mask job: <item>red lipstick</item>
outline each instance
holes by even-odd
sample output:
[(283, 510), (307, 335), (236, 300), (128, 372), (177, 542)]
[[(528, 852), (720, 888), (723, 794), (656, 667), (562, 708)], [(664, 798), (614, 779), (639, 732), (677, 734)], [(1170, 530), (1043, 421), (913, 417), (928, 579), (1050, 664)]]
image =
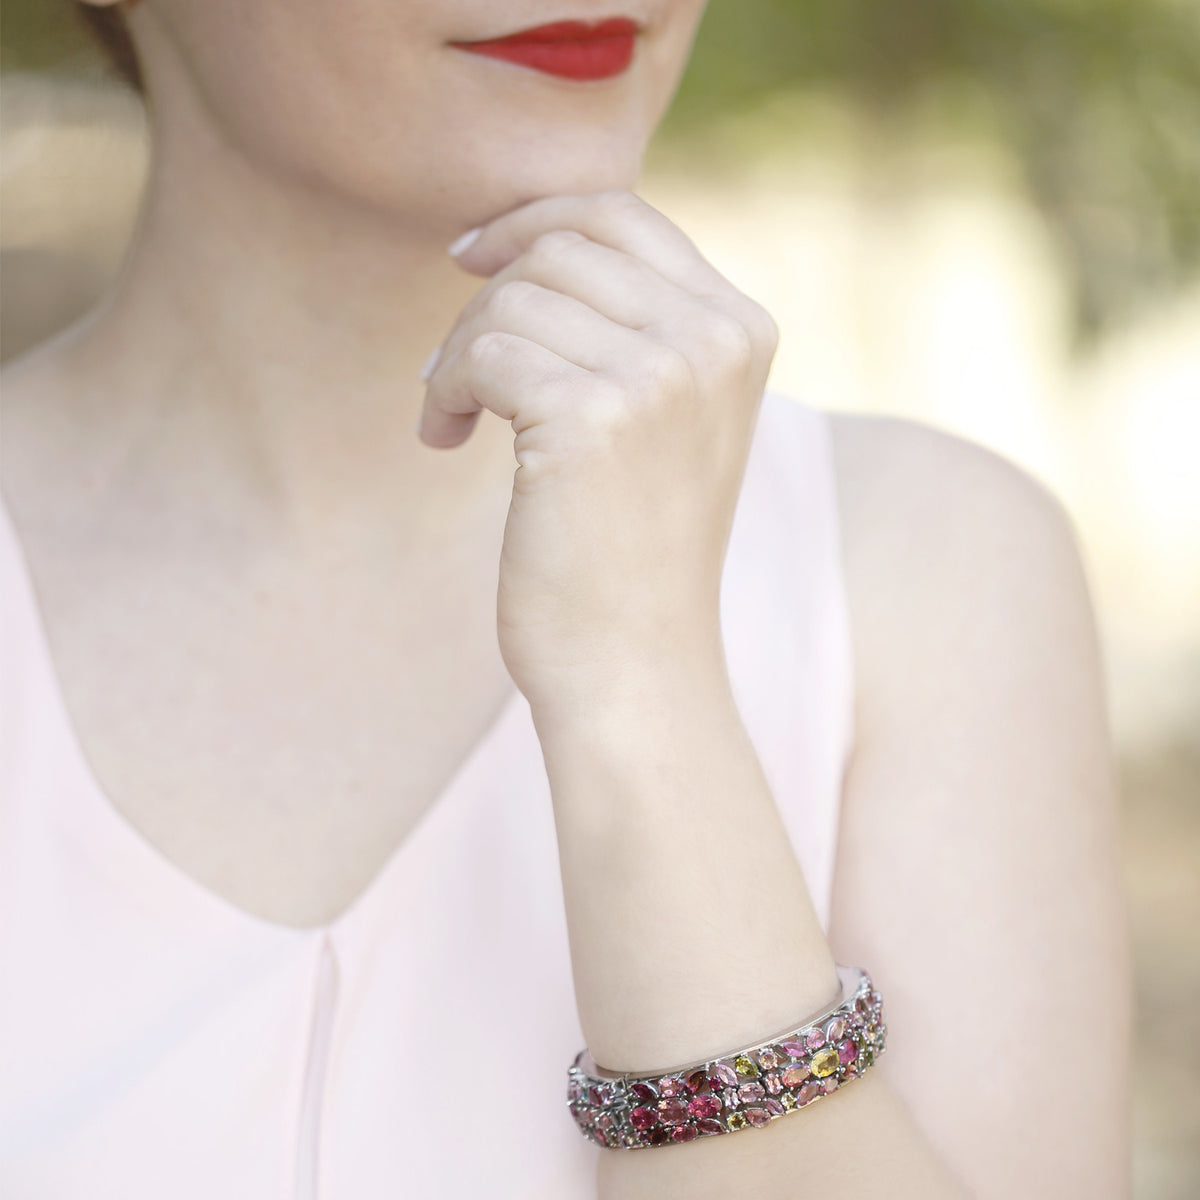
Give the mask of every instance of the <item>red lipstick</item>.
[(602, 79), (617, 75), (627, 68), (633, 56), (635, 38), (640, 29), (636, 22), (626, 18), (612, 18), (593, 24), (574, 20), (551, 23), (519, 31), (501, 38), (471, 42), (461, 41), (448, 44), (469, 52), (502, 59), (560, 77), (581, 80)]

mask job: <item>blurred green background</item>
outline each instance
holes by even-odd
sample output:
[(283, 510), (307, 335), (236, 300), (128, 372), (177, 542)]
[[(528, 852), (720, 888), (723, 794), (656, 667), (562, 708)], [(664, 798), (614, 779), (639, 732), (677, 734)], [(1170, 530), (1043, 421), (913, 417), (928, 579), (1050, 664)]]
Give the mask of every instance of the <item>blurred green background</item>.
[[(1122, 771), (1126, 865), (1139, 972), (1135, 1183), (1138, 1200), (1192, 1200), (1200, 1190), (1200, 537), (1200, 2), (1173, 0), (711, 0), (686, 77), (648, 156), (642, 194), (684, 228), (719, 270), (775, 313), (784, 334), (770, 386), (832, 410), (880, 412), (923, 420), (993, 447), (1044, 480), (1067, 504), (1082, 543), (1104, 639), (1112, 721)], [(130, 230), (145, 162), (144, 116), (66, 0), (7, 0), (0, 15), (2, 354), (9, 357), (80, 314), (113, 276)]]

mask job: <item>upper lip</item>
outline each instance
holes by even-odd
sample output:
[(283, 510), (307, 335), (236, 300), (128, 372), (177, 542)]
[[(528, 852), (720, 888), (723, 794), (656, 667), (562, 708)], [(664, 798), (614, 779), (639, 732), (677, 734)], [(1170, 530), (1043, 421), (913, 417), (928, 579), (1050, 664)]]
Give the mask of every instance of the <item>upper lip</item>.
[(477, 44), (483, 42), (530, 40), (587, 40), (592, 38), (619, 36), (626, 33), (641, 33), (644, 24), (631, 16), (620, 15), (589, 21), (568, 18), (559, 21), (549, 22), (486, 38), (472, 39), (456, 39), (458, 44)]

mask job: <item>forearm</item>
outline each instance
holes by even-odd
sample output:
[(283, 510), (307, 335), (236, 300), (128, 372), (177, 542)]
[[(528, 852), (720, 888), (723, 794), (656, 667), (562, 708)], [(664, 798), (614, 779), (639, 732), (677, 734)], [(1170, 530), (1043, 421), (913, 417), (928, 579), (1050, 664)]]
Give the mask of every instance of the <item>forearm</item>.
[[(735, 703), (719, 655), (697, 654), (687, 661), (534, 710), (554, 803), (577, 1001), (586, 1043), (599, 1065), (637, 1074), (722, 1054), (794, 1024), (827, 1005), (839, 992), (833, 961), (780, 816)], [(767, 1198), (799, 1195), (926, 1197), (961, 1195), (918, 1130), (880, 1079), (873, 1071), (818, 1104), (759, 1129), (646, 1151), (603, 1151), (598, 1200), (687, 1194), (692, 1200), (741, 1193), (752, 1170), (755, 1194)]]

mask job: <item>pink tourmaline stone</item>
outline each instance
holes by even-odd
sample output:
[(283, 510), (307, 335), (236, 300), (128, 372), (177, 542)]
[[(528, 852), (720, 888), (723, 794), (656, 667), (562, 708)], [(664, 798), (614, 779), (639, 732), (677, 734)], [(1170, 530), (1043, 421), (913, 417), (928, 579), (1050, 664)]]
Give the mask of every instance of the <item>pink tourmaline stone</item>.
[(726, 1088), (722, 1094), (722, 1098), (727, 1109), (735, 1108), (738, 1104), (739, 1100), (738, 1088)]
[(698, 1132), (703, 1135), (708, 1135), (719, 1134), (724, 1132), (722, 1127), (719, 1121), (714, 1119), (702, 1119), (697, 1124)]
[(634, 1098), (645, 1103), (651, 1103), (657, 1100), (657, 1093), (653, 1087), (644, 1083), (636, 1083), (631, 1086), (630, 1091)]
[(828, 1094), (835, 1090), (838, 1086), (838, 1080), (836, 1075), (825, 1078), (821, 1083), (821, 1090), (823, 1094)]
[(842, 1018), (835, 1018), (826, 1029), (826, 1036), (828, 1040), (835, 1041), (843, 1037), (846, 1030), (846, 1021)]
[(679, 1077), (672, 1076), (662, 1077), (659, 1083), (659, 1095), (666, 1097), (674, 1097), (683, 1094), (686, 1089), (683, 1080)]
[(856, 1043), (853, 1040), (847, 1039), (839, 1043), (837, 1049), (839, 1062), (844, 1065), (853, 1062), (857, 1057), (858, 1051)]
[(766, 1048), (759, 1052), (758, 1057), (759, 1066), (766, 1070), (773, 1070), (778, 1066), (780, 1061), (777, 1053), (772, 1048)]
[(709, 1091), (709, 1079), (703, 1068), (691, 1072), (687, 1078), (686, 1083), (688, 1090), (693, 1093), (698, 1094)]
[(745, 1116), (748, 1122), (752, 1125), (760, 1128), (765, 1126), (771, 1121), (771, 1115), (763, 1108), (759, 1107), (756, 1107), (745, 1110)]
[(661, 1099), (658, 1105), (658, 1110), (659, 1117), (664, 1124), (673, 1125), (681, 1124), (687, 1120), (688, 1114), (687, 1104), (683, 1100), (675, 1099)]
[(796, 1087), (803, 1083), (810, 1075), (810, 1068), (806, 1065), (789, 1068), (783, 1072), (781, 1078), (784, 1085), (788, 1087)]
[(799, 1040), (794, 1040), (780, 1044), (780, 1049), (791, 1059), (798, 1059), (803, 1057), (807, 1052), (804, 1042)]
[(673, 1129), (671, 1135), (673, 1141), (678, 1142), (689, 1142), (697, 1137), (697, 1131), (694, 1126), (684, 1125)]
[(589, 1102), (594, 1105), (599, 1106), (603, 1105), (606, 1101), (603, 1097), (602, 1089), (598, 1087), (592, 1087), (588, 1089), (587, 1096)]
[(719, 1087), (736, 1087), (738, 1082), (735, 1070), (729, 1065), (722, 1063), (718, 1063), (713, 1066), (710, 1081), (715, 1078), (716, 1082), (711, 1085), (715, 1088)]
[(655, 1146), (662, 1145), (668, 1140), (670, 1135), (667, 1129), (658, 1126), (649, 1133), (649, 1141), (650, 1145)]
[(764, 1097), (765, 1093), (764, 1088), (761, 1084), (755, 1083), (749, 1083), (741, 1086), (738, 1090), (739, 1099), (744, 1103), (749, 1103), (761, 1101)]
[(816, 1050), (822, 1048), (825, 1043), (825, 1036), (823, 1032), (820, 1028), (813, 1028), (806, 1033), (805, 1043), (809, 1050)]
[(693, 1098), (688, 1105), (688, 1109), (692, 1117), (698, 1119), (715, 1118), (721, 1110), (721, 1101), (714, 1095), (704, 1095)]
[(766, 1092), (770, 1095), (778, 1095), (782, 1089), (780, 1075), (774, 1072), (770, 1072), (764, 1076), (764, 1085)]
[(764, 1101), (763, 1106), (771, 1115), (783, 1115), (786, 1111), (782, 1103), (775, 1099), (769, 1098)]
[(645, 1107), (638, 1107), (631, 1110), (629, 1118), (631, 1123), (636, 1129), (643, 1130), (649, 1129), (657, 1124), (658, 1116), (655, 1110)]

